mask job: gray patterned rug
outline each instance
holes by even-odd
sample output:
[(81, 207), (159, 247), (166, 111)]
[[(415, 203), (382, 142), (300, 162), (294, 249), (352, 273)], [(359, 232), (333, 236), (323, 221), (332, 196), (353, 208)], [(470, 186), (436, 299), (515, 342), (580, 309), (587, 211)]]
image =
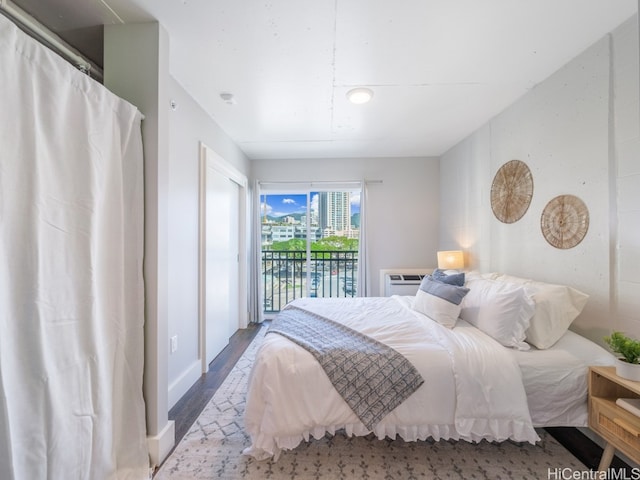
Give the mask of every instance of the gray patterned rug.
[(277, 462), (265, 461), (259, 462), (240, 453), (251, 443), (243, 428), (243, 416), (247, 382), (255, 352), (267, 329), (263, 327), (197, 420), (155, 476), (156, 480), (167, 479), (366, 479), (515, 479), (584, 478), (571, 476), (573, 472), (585, 472), (587, 468), (543, 430), (538, 431), (542, 441), (536, 446), (509, 442), (472, 444), (465, 442), (434, 441), (406, 442), (399, 440), (378, 440), (374, 437), (349, 437), (339, 434), (302, 444), (292, 451), (284, 451)]

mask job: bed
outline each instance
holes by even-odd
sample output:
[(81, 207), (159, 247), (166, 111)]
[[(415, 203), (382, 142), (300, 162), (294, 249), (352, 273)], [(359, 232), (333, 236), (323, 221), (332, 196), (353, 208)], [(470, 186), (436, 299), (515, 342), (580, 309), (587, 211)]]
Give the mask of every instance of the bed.
[[(311, 349), (278, 330), (285, 323), (274, 321), (275, 331), (268, 332), (259, 348), (249, 381), (245, 413), (245, 428), (253, 444), (243, 452), (258, 459), (277, 458), (283, 450), (292, 449), (303, 442), (342, 430), (348, 435), (376, 435), (379, 439), (400, 437), (406, 441), (436, 439), (536, 442), (539, 438), (534, 428), (550, 426), (587, 426), (586, 390), (587, 365), (612, 365), (613, 356), (596, 344), (568, 330), (570, 322), (557, 318), (558, 309), (549, 309), (549, 300), (558, 303), (558, 291), (550, 291), (547, 284), (509, 277), (501, 278), (468, 274), (463, 284), (455, 286), (466, 290), (464, 297), (452, 310), (438, 295), (428, 295), (429, 286), (424, 283), (416, 296), (353, 298), (297, 299), (278, 316), (311, 326), (310, 339), (316, 336), (315, 326), (319, 321), (331, 328), (341, 328), (392, 349), (408, 360), (422, 380), (401, 402), (373, 421), (341, 396)], [(584, 305), (580, 292), (560, 286), (551, 287), (561, 287), (572, 308), (563, 303), (562, 316), (576, 316)]]

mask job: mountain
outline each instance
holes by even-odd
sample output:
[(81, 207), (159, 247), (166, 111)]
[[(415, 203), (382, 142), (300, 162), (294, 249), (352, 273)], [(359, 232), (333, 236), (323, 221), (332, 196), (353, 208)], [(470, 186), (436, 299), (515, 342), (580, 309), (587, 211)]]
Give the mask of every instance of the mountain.
[(276, 217), (267, 215), (267, 220), (271, 222), (279, 223), (283, 223), (286, 216), (287, 217), (291, 217), (298, 221), (301, 221), (301, 218), (306, 215), (303, 213), (292, 213), (285, 215)]

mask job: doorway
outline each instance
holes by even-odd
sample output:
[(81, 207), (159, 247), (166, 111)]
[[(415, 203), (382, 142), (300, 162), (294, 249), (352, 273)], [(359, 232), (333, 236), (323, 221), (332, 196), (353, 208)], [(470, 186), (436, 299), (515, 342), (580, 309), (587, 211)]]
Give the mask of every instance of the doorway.
[(206, 145), (201, 144), (200, 213), (200, 285), (199, 289), (200, 305), (200, 353), (203, 373), (208, 371), (208, 364), (228, 345), (229, 339), (238, 328), (245, 328), (247, 324), (247, 300), (246, 273), (247, 265), (246, 242), (246, 212), (247, 178)]
[(270, 318), (295, 299), (305, 297), (356, 297), (359, 261), (360, 221), (360, 185), (323, 184), (321, 189), (317, 184), (304, 188), (295, 189), (291, 186), (274, 183), (267, 186), (262, 184), (259, 192), (260, 204), (259, 228), (261, 237), (260, 280), (263, 318)]

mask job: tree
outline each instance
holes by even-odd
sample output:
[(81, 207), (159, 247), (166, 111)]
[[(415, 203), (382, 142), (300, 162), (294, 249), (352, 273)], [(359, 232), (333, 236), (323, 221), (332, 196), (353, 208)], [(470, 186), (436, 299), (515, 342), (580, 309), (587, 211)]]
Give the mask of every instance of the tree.
[[(311, 251), (357, 251), (359, 242), (358, 239), (354, 239), (338, 236), (331, 236), (311, 243)], [(283, 242), (275, 242), (267, 249), (275, 251), (306, 251), (306, 239), (291, 239)]]
[(323, 238), (311, 244), (311, 251), (349, 251), (358, 250), (358, 240), (340, 236), (332, 236), (330, 237)]
[(274, 242), (269, 249), (276, 251), (306, 251), (306, 239), (291, 239), (286, 241), (280, 242)]

